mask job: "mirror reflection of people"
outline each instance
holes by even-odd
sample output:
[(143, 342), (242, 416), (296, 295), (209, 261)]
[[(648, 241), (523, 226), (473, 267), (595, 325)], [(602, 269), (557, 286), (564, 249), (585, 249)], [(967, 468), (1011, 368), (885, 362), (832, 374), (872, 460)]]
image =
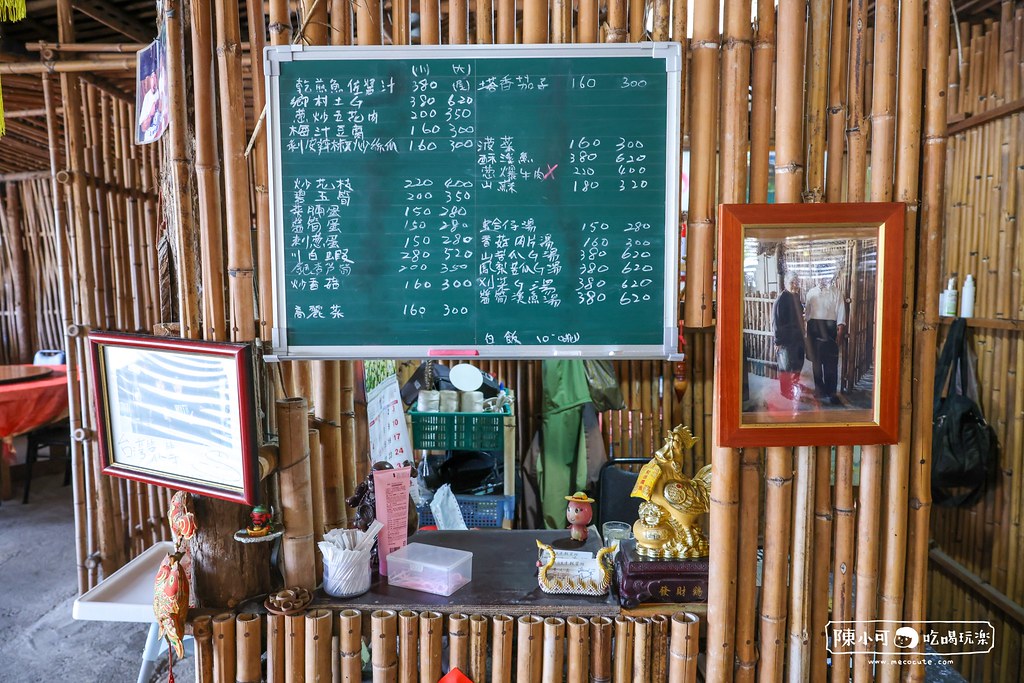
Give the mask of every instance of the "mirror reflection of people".
[(845, 303), (834, 283), (834, 278), (823, 278), (807, 293), (805, 314), (807, 325), (807, 332), (816, 396), (819, 400), (836, 404), (840, 403), (837, 396), (839, 353), (839, 345), (845, 337), (846, 329), (846, 308)]
[(799, 381), (805, 358), (804, 331), (804, 316), (799, 294), (799, 277), (795, 272), (787, 271), (783, 280), (785, 287), (774, 303), (772, 318), (774, 339), (778, 364), (778, 376), (781, 394), (788, 399), (799, 400)]

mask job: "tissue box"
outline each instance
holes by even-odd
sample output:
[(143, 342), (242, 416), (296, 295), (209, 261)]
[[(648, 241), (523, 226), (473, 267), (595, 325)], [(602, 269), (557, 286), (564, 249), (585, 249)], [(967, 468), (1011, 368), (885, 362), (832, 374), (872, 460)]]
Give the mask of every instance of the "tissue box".
[(388, 573), (388, 581), (389, 585), (446, 596), (450, 595), (469, 582), (472, 577), (472, 556), (471, 552), (416, 543), (412, 543), (387, 555)]

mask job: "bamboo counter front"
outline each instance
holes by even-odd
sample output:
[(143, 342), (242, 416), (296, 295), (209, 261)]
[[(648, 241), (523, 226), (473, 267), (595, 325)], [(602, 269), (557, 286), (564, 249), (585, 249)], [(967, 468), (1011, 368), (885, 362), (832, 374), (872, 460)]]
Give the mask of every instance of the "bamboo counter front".
[[(620, 612), (617, 600), (612, 594), (597, 597), (547, 594), (538, 587), (536, 561), (537, 554), (536, 539), (548, 544), (568, 537), (568, 530), (472, 530), (468, 531), (420, 531), (409, 538), (411, 542), (469, 551), (473, 553), (471, 581), (448, 597), (388, 585), (386, 578), (376, 575), (368, 593), (351, 598), (334, 598), (318, 591), (311, 608), (356, 609), (367, 612), (384, 609), (421, 611), (427, 610), (445, 613), (468, 612), (493, 616), (502, 614), (512, 616), (528, 615), (545, 616), (616, 617)], [(600, 547), (597, 534), (592, 533), (582, 550), (596, 552)]]

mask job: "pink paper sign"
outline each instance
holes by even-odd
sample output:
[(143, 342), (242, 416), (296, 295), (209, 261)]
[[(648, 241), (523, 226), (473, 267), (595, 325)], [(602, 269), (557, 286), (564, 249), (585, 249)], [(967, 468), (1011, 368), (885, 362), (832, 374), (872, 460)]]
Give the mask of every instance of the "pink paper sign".
[(380, 563), (380, 575), (387, 576), (387, 555), (405, 546), (407, 542), (408, 509), (411, 467), (404, 467), (396, 469), (374, 471), (375, 510), (377, 518), (383, 526), (378, 536), (378, 551)]

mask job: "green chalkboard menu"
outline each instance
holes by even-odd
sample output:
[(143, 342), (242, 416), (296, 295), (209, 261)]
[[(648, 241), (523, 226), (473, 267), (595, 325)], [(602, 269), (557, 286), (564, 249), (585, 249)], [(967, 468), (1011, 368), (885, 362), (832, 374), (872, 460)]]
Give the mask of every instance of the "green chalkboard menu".
[(678, 246), (679, 45), (662, 43), (634, 45), (353, 48), (287, 46), (267, 49), (271, 188), (274, 210), (274, 354), (286, 358), (474, 356), (509, 357), (663, 357), (675, 350)]

